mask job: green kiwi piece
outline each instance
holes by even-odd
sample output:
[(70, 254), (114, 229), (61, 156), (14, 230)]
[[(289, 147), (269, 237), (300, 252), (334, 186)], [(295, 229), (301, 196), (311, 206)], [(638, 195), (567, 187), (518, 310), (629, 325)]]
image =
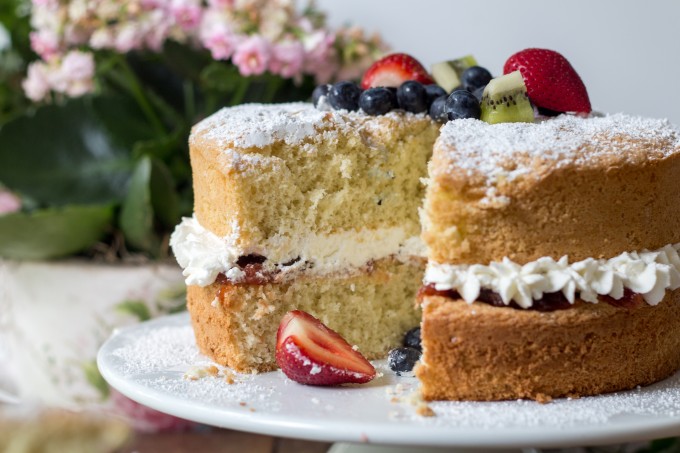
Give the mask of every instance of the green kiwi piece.
[(484, 90), (481, 102), (481, 120), (491, 124), (507, 122), (534, 122), (534, 111), (528, 97), (526, 87), (523, 79), (519, 70), (491, 80)]
[(468, 55), (454, 60), (437, 63), (431, 66), (431, 73), (436, 83), (449, 93), (461, 84), (460, 78), (465, 69), (478, 64), (473, 55)]

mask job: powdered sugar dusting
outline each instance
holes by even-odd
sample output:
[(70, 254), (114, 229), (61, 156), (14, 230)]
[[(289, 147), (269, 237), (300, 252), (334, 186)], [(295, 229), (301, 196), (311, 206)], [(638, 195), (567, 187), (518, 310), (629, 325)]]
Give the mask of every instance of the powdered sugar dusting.
[[(379, 374), (370, 384), (329, 388), (300, 385), (289, 380), (280, 371), (256, 375), (234, 374), (234, 383), (228, 384), (222, 376), (207, 376), (198, 380), (183, 380), (184, 373), (196, 366), (209, 365), (210, 361), (197, 352), (187, 314), (179, 315), (150, 325), (127, 330), (113, 338), (118, 345), (104, 347), (101, 363), (108, 372), (121, 376), (145, 391), (155, 392), (162, 399), (187, 402), (214, 415), (216, 420), (239, 419), (245, 417), (278, 418), (288, 426), (293, 424), (315, 427), (321, 425), (330, 433), (336, 427), (352, 431), (348, 426), (360, 427), (361, 432), (372, 440), (382, 439), (390, 442), (411, 440), (426, 427), (430, 436), (465, 436), (474, 431), (493, 433), (499, 436), (532, 430), (536, 432), (566, 433), (608, 427), (619, 427), (634, 420), (642, 420), (646, 423), (658, 419), (667, 423), (669, 419), (680, 417), (680, 373), (660, 383), (630, 391), (578, 399), (559, 399), (545, 405), (530, 401), (478, 402), (433, 402), (428, 405), (435, 412), (435, 417), (422, 417), (413, 403), (417, 398), (418, 381), (414, 378), (395, 376), (384, 360), (374, 362)], [(380, 438), (382, 430), (389, 433), (389, 437)], [(221, 374), (229, 373), (228, 369), (220, 368)], [(114, 348), (107, 353), (107, 347)]]
[(474, 119), (451, 121), (443, 127), (434, 152), (450, 165), (433, 170), (439, 174), (463, 170), (470, 176), (481, 173), (488, 185), (493, 185), (498, 178), (512, 179), (525, 173), (539, 163), (557, 167), (567, 164), (587, 165), (600, 165), (604, 162), (612, 164), (628, 162), (634, 163), (646, 159), (661, 159), (680, 152), (680, 131), (667, 120), (637, 117), (623, 114), (614, 114), (609, 116), (584, 118), (573, 115), (563, 115), (537, 123), (504, 123), (492, 125)]
[[(395, 122), (408, 121), (413, 118), (425, 119), (427, 115), (395, 111), (379, 117), (365, 115), (361, 112), (350, 112), (345, 110), (327, 111), (317, 109), (310, 103), (264, 104), (245, 104), (234, 107), (224, 108), (197, 124), (192, 131), (192, 140), (197, 139), (209, 142), (223, 148), (225, 153), (233, 153), (232, 149), (245, 148), (263, 148), (280, 141), (290, 145), (298, 145), (307, 139), (314, 138), (330, 142), (336, 139), (339, 133), (348, 134), (356, 133), (356, 127), (379, 128), (389, 128)], [(245, 159), (244, 155), (232, 155), (231, 158)]]

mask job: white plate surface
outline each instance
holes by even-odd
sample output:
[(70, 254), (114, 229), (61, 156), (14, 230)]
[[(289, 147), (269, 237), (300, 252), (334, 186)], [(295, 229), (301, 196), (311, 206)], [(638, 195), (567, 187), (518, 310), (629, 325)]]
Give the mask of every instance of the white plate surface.
[(235, 375), (235, 384), (228, 384), (222, 374), (191, 381), (183, 378), (188, 369), (212, 364), (196, 348), (187, 313), (154, 320), (118, 331), (99, 349), (98, 364), (105, 379), (115, 388), (132, 399), (163, 412), (209, 425), (285, 437), (294, 437), (325, 441), (369, 442), (379, 444), (393, 444), (466, 447), (559, 447), (609, 444), (680, 435), (680, 373), (658, 384), (627, 392), (571, 400), (563, 399), (544, 404), (527, 401), (489, 402), (437, 402), (429, 404), (437, 416), (424, 418), (416, 414), (413, 396), (418, 384), (415, 378), (397, 376), (386, 368), (384, 361), (374, 362), (383, 375), (366, 385), (330, 388), (303, 386), (290, 381), (280, 371), (256, 375)]

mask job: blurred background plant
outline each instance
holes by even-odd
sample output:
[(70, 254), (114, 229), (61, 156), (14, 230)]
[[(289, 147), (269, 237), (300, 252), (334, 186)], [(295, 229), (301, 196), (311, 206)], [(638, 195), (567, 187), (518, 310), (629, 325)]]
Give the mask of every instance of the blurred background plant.
[(359, 28), (328, 29), (324, 15), (311, 4), (301, 8), (291, 0), (35, 0), (31, 1), (7, 0), (0, 7), (0, 257), (15, 259), (47, 259), (77, 254), (110, 260), (139, 257), (163, 258), (167, 253), (168, 235), (181, 216), (191, 213), (192, 199), (187, 140), (191, 125), (222, 107), (247, 102), (281, 102), (307, 99), (316, 83), (358, 78), (371, 62), (383, 53), (385, 47), (378, 36), (368, 36)]

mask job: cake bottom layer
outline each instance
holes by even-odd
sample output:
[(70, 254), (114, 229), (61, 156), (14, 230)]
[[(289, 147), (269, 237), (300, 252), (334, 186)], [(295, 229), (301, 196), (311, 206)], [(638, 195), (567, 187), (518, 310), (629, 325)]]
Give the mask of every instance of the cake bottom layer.
[(280, 320), (287, 311), (298, 309), (308, 312), (339, 333), (369, 359), (384, 357), (391, 348), (399, 345), (405, 332), (420, 323), (420, 311), (416, 305), (416, 293), (420, 285), (424, 271), (424, 263), (411, 262), (403, 263), (395, 259), (384, 259), (374, 263), (364, 272), (349, 276), (314, 276), (302, 273), (296, 278), (286, 282), (249, 285), (217, 282), (205, 287), (188, 286), (188, 306), (198, 347), (201, 352), (221, 364), (240, 372), (268, 371), (276, 368), (275, 357), (276, 334)]
[(550, 312), (495, 307), (480, 303), (468, 303), (439, 296), (426, 296), (423, 300), (422, 340), (424, 351), (422, 362), (416, 369), (416, 374), (421, 381), (421, 390), (425, 400), (473, 400), (482, 401), (527, 398), (545, 402), (557, 397), (578, 397), (628, 389), (653, 383), (669, 376), (680, 367), (680, 289), (668, 293), (658, 306), (645, 305), (637, 308), (621, 308), (602, 303), (581, 303), (569, 309)]

